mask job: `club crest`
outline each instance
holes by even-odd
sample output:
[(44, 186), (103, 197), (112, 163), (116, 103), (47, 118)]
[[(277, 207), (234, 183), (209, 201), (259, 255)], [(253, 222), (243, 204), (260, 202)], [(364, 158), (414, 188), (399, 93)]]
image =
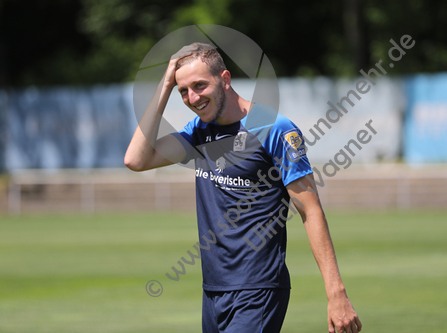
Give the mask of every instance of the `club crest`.
[(247, 135), (247, 132), (239, 132), (235, 138), (234, 141), (234, 145), (233, 149), (235, 152), (238, 151), (245, 151)]

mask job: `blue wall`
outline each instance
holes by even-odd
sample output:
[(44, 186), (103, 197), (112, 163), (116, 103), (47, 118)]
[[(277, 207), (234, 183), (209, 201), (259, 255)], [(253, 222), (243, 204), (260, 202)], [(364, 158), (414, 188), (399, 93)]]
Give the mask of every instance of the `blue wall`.
[(59, 88), (43, 89), (29, 88), (24, 90), (11, 92), (4, 96), (4, 107), (3, 111), (7, 136), (3, 154), (5, 159), (4, 165), (7, 170), (22, 168), (81, 168), (104, 167), (122, 167), (124, 154), (136, 125), (132, 101), (132, 85), (113, 85), (82, 88)]
[(406, 94), (408, 105), (406, 112), (404, 124), (404, 160), (408, 163), (430, 163), (447, 162), (447, 73), (432, 75), (418, 75), (410, 77), (405, 80)]
[[(31, 88), (9, 91), (0, 91), (0, 170), (11, 170), (23, 168), (74, 168), (123, 167), (123, 158), (128, 144), (137, 125), (133, 104), (133, 84), (118, 84), (106, 86), (51, 88)], [(392, 162), (398, 160), (401, 151), (407, 163), (447, 162), (447, 74), (424, 75), (420, 74), (402, 79), (381, 79), (368, 94), (363, 96), (333, 128), (314, 146), (310, 147), (308, 154), (313, 163), (326, 163), (371, 119), (378, 133), (371, 142), (353, 158), (353, 163), (373, 163), (379, 160)], [(307, 79), (279, 79), (281, 99), (279, 111), (297, 124), (306, 136), (318, 119), (325, 116), (328, 101), (336, 102), (355, 86), (355, 80), (321, 78)], [(183, 104), (178, 95), (170, 99), (165, 115), (170, 123), (178, 130), (194, 115)], [(236, 80), (234, 84), (236, 90), (246, 99), (251, 99), (253, 89), (251, 81)]]

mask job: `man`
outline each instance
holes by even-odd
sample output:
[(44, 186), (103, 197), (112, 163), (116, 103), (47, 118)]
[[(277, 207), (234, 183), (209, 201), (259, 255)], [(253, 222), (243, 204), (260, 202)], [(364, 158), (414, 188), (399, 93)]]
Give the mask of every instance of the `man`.
[[(324, 280), (328, 301), (328, 320), (329, 332), (358, 333), (362, 325), (348, 298), (339, 273), (334, 250), (327, 224), (318, 196), (310, 165), (305, 154), (300, 131), (293, 123), (270, 108), (244, 100), (231, 88), (231, 76), (218, 52), (210, 45), (195, 43), (184, 47), (171, 58), (166, 73), (131, 142), (125, 157), (125, 165), (136, 172), (195, 159), (196, 166), (197, 213), (200, 239), (208, 242), (201, 247), (203, 282), (203, 333), (230, 332), (280, 332), (289, 300), (290, 280), (285, 261), (286, 231), (285, 225), (289, 208), (300, 213), (315, 257)], [(198, 116), (181, 131), (157, 139), (160, 120), (175, 84), (185, 104)]]

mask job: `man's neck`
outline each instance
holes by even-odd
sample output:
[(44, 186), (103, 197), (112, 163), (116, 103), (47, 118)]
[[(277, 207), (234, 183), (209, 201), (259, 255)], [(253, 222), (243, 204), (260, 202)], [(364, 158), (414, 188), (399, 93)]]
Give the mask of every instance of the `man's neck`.
[(215, 121), (220, 125), (228, 125), (239, 121), (245, 117), (250, 111), (254, 104), (244, 99), (240, 96), (233, 90), (228, 92), (228, 96), (227, 96), (225, 109), (221, 117)]

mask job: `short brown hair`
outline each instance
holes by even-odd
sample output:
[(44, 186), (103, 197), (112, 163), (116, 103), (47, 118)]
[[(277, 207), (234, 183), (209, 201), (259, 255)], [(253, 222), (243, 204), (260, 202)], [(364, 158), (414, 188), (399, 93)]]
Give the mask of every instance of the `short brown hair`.
[(179, 59), (176, 66), (176, 70), (187, 64), (189, 64), (199, 59), (209, 67), (210, 73), (214, 76), (219, 76), (226, 68), (223, 59), (214, 46), (207, 44), (197, 42), (190, 45), (198, 47), (197, 51), (190, 55), (183, 58)]

